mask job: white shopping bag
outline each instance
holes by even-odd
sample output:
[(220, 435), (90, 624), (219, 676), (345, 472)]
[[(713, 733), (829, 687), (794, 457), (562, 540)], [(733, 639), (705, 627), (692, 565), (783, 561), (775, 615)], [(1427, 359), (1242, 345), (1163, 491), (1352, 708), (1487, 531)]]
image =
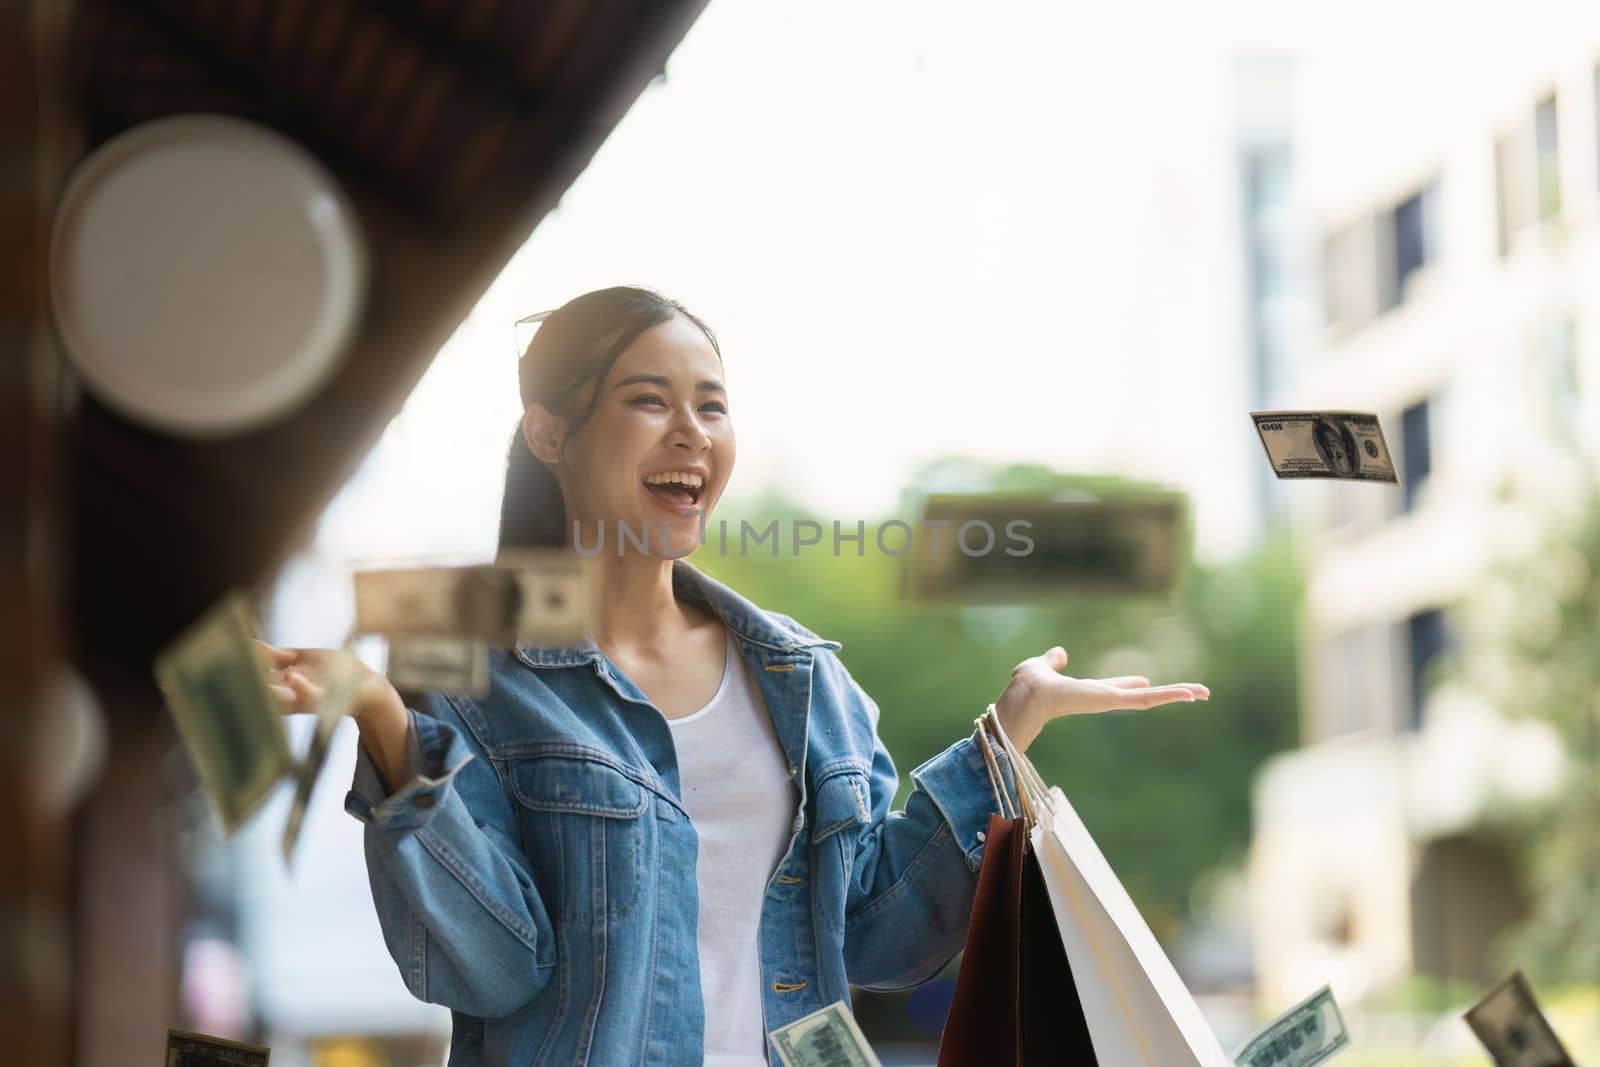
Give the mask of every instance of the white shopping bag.
[(1035, 811), (1036, 824), (1030, 838), (1038, 859), (1100, 1067), (1229, 1067), (1230, 1061), (1181, 979), (1067, 798), (1058, 787), (1046, 787), (1030, 763), (999, 730), (999, 736)]

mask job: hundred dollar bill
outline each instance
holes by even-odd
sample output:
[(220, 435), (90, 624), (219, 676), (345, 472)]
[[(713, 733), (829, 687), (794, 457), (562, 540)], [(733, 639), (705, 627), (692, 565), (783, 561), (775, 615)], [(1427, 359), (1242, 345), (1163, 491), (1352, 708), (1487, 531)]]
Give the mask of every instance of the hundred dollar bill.
[(1325, 987), (1280, 1016), (1249, 1039), (1233, 1057), (1238, 1067), (1308, 1067), (1322, 1062), (1349, 1044), (1347, 1033), (1340, 1013), (1329, 988)]
[(1279, 411), (1275, 412), (1252, 412), (1251, 416), (1270, 463), (1279, 479), (1319, 478), (1398, 483), (1397, 475), (1376, 415), (1352, 412)]
[(224, 834), (229, 836), (254, 812), (276, 782), (294, 766), (284, 726), (256, 648), (254, 619), (243, 595), (236, 592), (225, 597), (156, 657), (153, 670), (197, 777), (218, 815)]
[(1186, 499), (1179, 494), (1155, 493), (1111, 499), (1049, 499), (1009, 493), (929, 496), (909, 543), (902, 585), (903, 595), (912, 600), (973, 603), (1025, 602), (1060, 596), (1163, 599), (1172, 596), (1188, 556), (1190, 532)]
[(769, 1036), (785, 1067), (883, 1067), (874, 1053), (842, 999), (773, 1032)]
[(487, 698), (490, 686), (488, 645), (481, 641), (444, 638), (395, 638), (390, 640), (386, 673), (391, 683), (400, 691), (432, 691), (470, 696), (479, 699)]
[(323, 697), (315, 710), (316, 722), (307, 755), (296, 773), (296, 788), (282, 841), (282, 851), (285, 864), (290, 865), (312, 792), (326, 759), (332, 736), (341, 718), (349, 712), (354, 702), (361, 675), (361, 664), (351, 652), (345, 650), (336, 654), (329, 665), (323, 689)]
[(364, 570), (355, 572), (356, 631), (396, 637), (442, 637), (472, 639), (499, 646), (527, 643), (563, 645), (580, 643), (588, 631), (590, 560), (568, 549), (503, 552), (494, 563), (470, 566)]
[(167, 1032), (167, 1050), (165, 1067), (268, 1067), (270, 1052), (269, 1048), (168, 1027)]
[(1573, 1067), (1573, 1061), (1539, 1008), (1531, 988), (1522, 972), (1517, 971), (1500, 982), (1463, 1016), (1498, 1067)]

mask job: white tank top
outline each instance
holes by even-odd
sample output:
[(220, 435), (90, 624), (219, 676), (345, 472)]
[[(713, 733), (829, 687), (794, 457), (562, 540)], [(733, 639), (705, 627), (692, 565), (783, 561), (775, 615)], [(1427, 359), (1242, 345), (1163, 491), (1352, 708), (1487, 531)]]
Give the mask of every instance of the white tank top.
[(698, 945), (704, 1006), (706, 1067), (767, 1067), (758, 936), (761, 908), (768, 881), (786, 850), (799, 798), (769, 712), (730, 635), (726, 643), (726, 664), (719, 690), (701, 710), (669, 722), (677, 754), (682, 799), (699, 837), (697, 876), (699, 895)]

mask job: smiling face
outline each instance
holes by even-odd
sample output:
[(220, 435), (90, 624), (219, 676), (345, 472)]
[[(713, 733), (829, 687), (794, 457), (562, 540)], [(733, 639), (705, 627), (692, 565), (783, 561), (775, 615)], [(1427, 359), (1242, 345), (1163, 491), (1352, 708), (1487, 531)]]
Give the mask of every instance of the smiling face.
[[(604, 529), (606, 554), (616, 553), (622, 523), (632, 532), (624, 552), (637, 553), (636, 543), (648, 531), (650, 556), (684, 556), (699, 544), (702, 511), (708, 520), (732, 473), (736, 448), (722, 366), (715, 348), (696, 324), (678, 315), (643, 332), (615, 361), (599, 388), (592, 415), (562, 449), (556, 471), (566, 503), (568, 533), (574, 520), (582, 524), (582, 547), (592, 551)], [(524, 419), (525, 432), (536, 454), (550, 463), (571, 422), (547, 417), (541, 408), (531, 405)], [(574, 420), (587, 411), (596, 386), (591, 383), (579, 390), (572, 407)]]

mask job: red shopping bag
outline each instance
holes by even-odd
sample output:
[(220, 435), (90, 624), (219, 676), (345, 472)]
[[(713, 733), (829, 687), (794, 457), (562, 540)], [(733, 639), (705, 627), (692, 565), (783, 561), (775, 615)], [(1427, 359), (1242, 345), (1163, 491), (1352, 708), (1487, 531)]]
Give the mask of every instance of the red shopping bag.
[[(1050, 1065), (1099, 1067), (1039, 864), (1029, 843), (1030, 815), (1026, 812), (1014, 819), (992, 814), (985, 836), (985, 848), (953, 1000), (941, 1038), (937, 1067), (1010, 1067), (1014, 1065)], [(984, 752), (1002, 809), (1009, 807), (990, 751)]]

